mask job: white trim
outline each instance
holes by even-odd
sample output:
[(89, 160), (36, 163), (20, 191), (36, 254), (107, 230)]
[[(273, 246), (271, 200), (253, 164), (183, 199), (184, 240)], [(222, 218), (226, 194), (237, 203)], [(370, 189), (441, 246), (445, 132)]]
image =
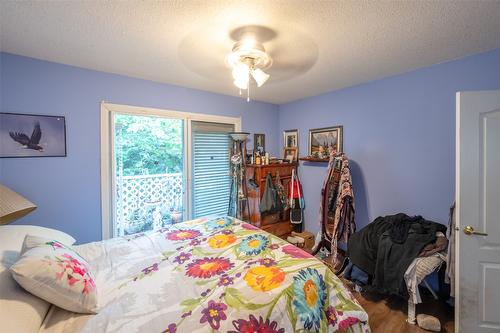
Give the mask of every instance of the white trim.
[(460, 271), (460, 240), (459, 233), (461, 220), (460, 219), (460, 192), (461, 188), (460, 179), (461, 172), (460, 161), (461, 154), (460, 153), (461, 142), (460, 138), (461, 128), (461, 123), (460, 119), (461, 115), (461, 92), (457, 92), (455, 100), (456, 104), (455, 121), (456, 125), (455, 132), (456, 137), (455, 140), (455, 209), (454, 213), (455, 221), (455, 233), (454, 231), (455, 239), (455, 282), (455, 301), (454, 311), (455, 333), (459, 333), (460, 323), (460, 304), (461, 298), (459, 285)]
[(113, 236), (114, 232), (111, 228), (113, 226), (112, 221), (115, 217), (111, 215), (115, 212), (111, 198), (111, 192), (114, 187), (113, 180), (114, 170), (114, 163), (111, 163), (111, 156), (114, 156), (114, 147), (111, 139), (114, 135), (110, 120), (115, 113), (164, 117), (184, 120), (184, 150), (185, 156), (184, 165), (185, 189), (188, 193), (184, 197), (185, 217), (191, 217), (191, 178), (190, 174), (191, 170), (191, 137), (190, 133), (191, 129), (191, 121), (200, 121), (230, 124), (234, 125), (236, 131), (241, 131), (241, 117), (232, 117), (204, 114), (135, 106), (107, 103), (103, 101), (101, 104), (101, 201), (102, 226), (102, 239), (107, 239)]
[(155, 108), (142, 107), (126, 105), (115, 104), (102, 102), (102, 104), (108, 111), (117, 112), (123, 114), (132, 114), (136, 115), (141, 114), (149, 116), (158, 116), (179, 119), (201, 121), (223, 123), (235, 125), (235, 131), (241, 131), (241, 117), (233, 117), (205, 114), (171, 110)]
[(109, 168), (110, 161), (109, 156), (110, 152), (109, 137), (109, 120), (110, 114), (106, 107), (106, 103), (102, 102), (100, 104), (101, 113), (100, 118), (101, 123), (100, 130), (101, 134), (100, 138), (101, 148), (100, 146), (101, 158), (101, 208), (102, 230), (101, 238), (106, 239), (110, 238), (110, 214), (111, 210), (110, 205), (110, 199), (109, 195), (111, 187), (110, 183), (110, 166)]
[(184, 165), (185, 165), (184, 175), (185, 183), (185, 187), (184, 189), (186, 192), (184, 196), (184, 205), (185, 209), (184, 213), (184, 217), (192, 217), (192, 209), (191, 205), (192, 201), (192, 179), (191, 175), (192, 171), (192, 160), (191, 156), (192, 152), (192, 137), (191, 133), (192, 125), (192, 120), (186, 120), (185, 122), (184, 145), (185, 143), (185, 156), (186, 156)]

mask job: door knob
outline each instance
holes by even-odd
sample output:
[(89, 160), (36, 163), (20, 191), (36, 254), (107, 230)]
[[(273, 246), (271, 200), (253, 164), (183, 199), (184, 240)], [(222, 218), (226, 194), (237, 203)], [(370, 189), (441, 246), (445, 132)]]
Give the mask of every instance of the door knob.
[(488, 234), (483, 232), (479, 232), (475, 231), (473, 227), (471, 226), (466, 226), (463, 230), (466, 235), (476, 235), (487, 236)]

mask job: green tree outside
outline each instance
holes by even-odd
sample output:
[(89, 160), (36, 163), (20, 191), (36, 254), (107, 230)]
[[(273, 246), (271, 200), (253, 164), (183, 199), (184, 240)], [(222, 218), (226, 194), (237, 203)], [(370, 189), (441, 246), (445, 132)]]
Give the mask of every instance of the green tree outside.
[(123, 176), (130, 176), (154, 174), (178, 173), (183, 171), (183, 120), (177, 119), (170, 119), (158, 117), (129, 115), (117, 115), (115, 118), (115, 129), (116, 135), (115, 139), (116, 161), (118, 170), (122, 162)]

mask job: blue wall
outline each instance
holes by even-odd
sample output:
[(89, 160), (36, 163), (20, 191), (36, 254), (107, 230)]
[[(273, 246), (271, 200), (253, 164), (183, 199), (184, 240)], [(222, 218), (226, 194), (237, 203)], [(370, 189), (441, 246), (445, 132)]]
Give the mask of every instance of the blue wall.
[(9, 54), (0, 53), (1, 112), (29, 113), (66, 116), (68, 157), (61, 158), (0, 159), (0, 182), (22, 194), (38, 205), (38, 210), (15, 223), (32, 224), (55, 228), (70, 233), (80, 242), (99, 240), (101, 236), (100, 187), (100, 102), (104, 100), (115, 103), (228, 116), (242, 116), (242, 129), (251, 132), (266, 133), (266, 148), (275, 155), (278, 151), (278, 105), (255, 102), (248, 103), (243, 99), (196, 90), (78, 68)]
[[(454, 199), (455, 155), (455, 92), (465, 90), (489, 90), (500, 89), (500, 48), (489, 52), (417, 70), (411, 72), (279, 106), (280, 130), (299, 128), (301, 156), (308, 153), (308, 129), (339, 125), (344, 125), (344, 150), (351, 160), (356, 206), (356, 220), (359, 228), (381, 215), (403, 212), (410, 214), (418, 214), (441, 223), (447, 223), (448, 209)], [(300, 172), (307, 206), (305, 214), (306, 228), (316, 232), (319, 228), (318, 212), (321, 185), (326, 171), (326, 165), (301, 163)]]
[[(56, 228), (71, 233), (81, 242), (97, 240), (101, 237), (100, 210), (99, 101), (232, 116), (242, 116), (243, 130), (266, 133), (266, 144), (272, 153), (280, 153), (281, 130), (298, 128), (300, 132), (300, 144), (301, 156), (307, 154), (308, 129), (336, 125), (344, 125), (344, 149), (351, 161), (356, 202), (357, 223), (360, 228), (378, 216), (402, 211), (446, 223), (448, 208), (454, 198), (454, 168), (455, 92), (462, 90), (479, 90), (500, 89), (500, 48), (493, 51), (417, 70), (407, 73), (279, 106), (255, 102), (248, 103), (238, 98), (78, 68), (2, 53), (0, 57), (1, 111), (59, 115), (66, 115), (67, 129), (68, 158), (0, 159), (0, 181), (37, 203), (39, 207), (36, 211), (15, 223), (34, 224)], [(306, 201), (305, 221), (307, 230), (317, 231), (320, 189), (327, 168), (323, 165), (301, 163), (300, 170)]]

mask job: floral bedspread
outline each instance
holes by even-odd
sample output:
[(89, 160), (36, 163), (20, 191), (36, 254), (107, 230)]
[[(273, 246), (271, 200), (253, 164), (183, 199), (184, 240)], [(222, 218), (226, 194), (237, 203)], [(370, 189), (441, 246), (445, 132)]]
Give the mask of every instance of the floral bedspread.
[(368, 316), (333, 273), (318, 260), (300, 249), (247, 223), (228, 217), (197, 219), (154, 231), (74, 247), (89, 262), (95, 274), (100, 308), (99, 313), (89, 318), (83, 328), (83, 332), (268, 332), (272, 333), (295, 332), (332, 332), (341, 329), (354, 332), (369, 332)]

